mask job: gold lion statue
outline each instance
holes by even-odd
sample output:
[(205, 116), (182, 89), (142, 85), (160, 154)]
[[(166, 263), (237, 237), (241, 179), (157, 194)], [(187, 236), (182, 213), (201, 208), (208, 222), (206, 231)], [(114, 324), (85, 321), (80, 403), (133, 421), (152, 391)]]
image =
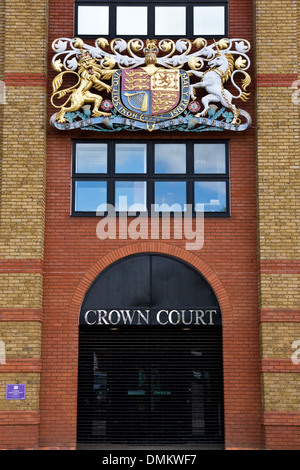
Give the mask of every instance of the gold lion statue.
[[(93, 57), (87, 52), (80, 55), (78, 65), (78, 73), (73, 71), (65, 71), (56, 76), (52, 83), (53, 92), (51, 98), (51, 102), (54, 107), (60, 109), (56, 118), (59, 123), (65, 123), (65, 114), (68, 112), (73, 112), (78, 110), (86, 103), (92, 103), (93, 105), (92, 116), (96, 117), (103, 116), (110, 116), (112, 113), (103, 112), (99, 110), (103, 97), (89, 91), (92, 87), (100, 91), (105, 90), (108, 94), (112, 90), (111, 86), (104, 83), (101, 79), (107, 80), (111, 78), (115, 70), (103, 70)], [(63, 90), (59, 91), (59, 89), (62, 85), (63, 81), (63, 76), (67, 73), (75, 74), (78, 78), (78, 82), (73, 86)], [(66, 102), (61, 106), (57, 106), (52, 102), (55, 96), (59, 99), (65, 96), (67, 93), (71, 93)], [(66, 106), (70, 101), (70, 106), (66, 108)]]

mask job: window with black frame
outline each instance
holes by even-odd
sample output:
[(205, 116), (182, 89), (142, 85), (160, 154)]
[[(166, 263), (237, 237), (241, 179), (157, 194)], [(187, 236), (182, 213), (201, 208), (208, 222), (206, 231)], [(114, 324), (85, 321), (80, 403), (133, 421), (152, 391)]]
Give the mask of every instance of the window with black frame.
[(102, 0), (75, 0), (75, 16), (74, 35), (86, 38), (108, 37), (112, 38), (119, 37), (147, 37), (151, 38), (160, 37), (186, 37), (191, 38), (195, 37), (218, 38), (228, 36), (228, 0), (205, 0), (199, 0), (194, 2), (175, 0), (154, 1), (150, 0), (142, 2), (135, 0), (112, 0), (108, 1)]
[(107, 212), (108, 204), (118, 212), (126, 212), (130, 213), (146, 212), (150, 214), (154, 212), (183, 212), (191, 207), (194, 215), (199, 211), (204, 211), (206, 216), (230, 216), (229, 197), (229, 141), (191, 141), (187, 142), (177, 141), (103, 141), (99, 142), (85, 140), (73, 142), (72, 199), (72, 216), (95, 216)]

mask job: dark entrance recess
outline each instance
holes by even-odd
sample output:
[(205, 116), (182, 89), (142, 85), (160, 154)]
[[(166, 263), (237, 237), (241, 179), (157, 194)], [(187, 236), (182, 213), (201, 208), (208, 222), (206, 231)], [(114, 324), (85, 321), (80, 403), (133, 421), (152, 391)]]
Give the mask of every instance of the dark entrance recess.
[[(223, 425), (222, 333), (222, 324), (199, 325), (151, 326), (121, 325), (117, 327), (99, 325), (87, 326), (80, 322), (79, 341), (78, 416), (78, 443), (174, 444), (195, 443), (223, 443), (224, 438)], [(176, 259), (165, 256), (147, 254), (129, 257), (111, 266), (98, 277), (87, 293), (82, 306), (80, 319), (88, 309), (148, 309), (155, 312), (161, 309), (216, 309), (220, 315), (219, 305), (211, 286), (196, 270)]]

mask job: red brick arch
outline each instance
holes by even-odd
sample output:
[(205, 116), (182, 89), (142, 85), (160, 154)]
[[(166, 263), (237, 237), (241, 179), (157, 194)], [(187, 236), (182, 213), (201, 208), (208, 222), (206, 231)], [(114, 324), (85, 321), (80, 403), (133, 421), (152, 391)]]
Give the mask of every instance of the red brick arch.
[(220, 305), (222, 316), (223, 325), (232, 321), (232, 311), (229, 299), (225, 289), (215, 272), (199, 257), (183, 249), (166, 243), (149, 241), (149, 242), (138, 243), (127, 246), (114, 251), (103, 257), (98, 261), (88, 270), (79, 283), (76, 289), (71, 302), (69, 311), (70, 319), (76, 319), (77, 324), (80, 310), (85, 295), (90, 286), (95, 279), (102, 271), (115, 262), (131, 255), (142, 253), (153, 253), (169, 255), (185, 262), (192, 266), (204, 276), (214, 290)]
[[(69, 309), (69, 319), (72, 326), (73, 352), (72, 360), (74, 360), (74, 354), (78, 356), (79, 350), (79, 327), (78, 329), (80, 309), (86, 293), (92, 283), (101, 272), (115, 262), (132, 255), (143, 253), (151, 253), (168, 255), (189, 264), (205, 277), (213, 289), (216, 295), (221, 309), (223, 329), (223, 374), (224, 396), (225, 440), (228, 433), (230, 436), (231, 406), (230, 386), (230, 376), (231, 362), (230, 347), (232, 340), (232, 308), (226, 290), (217, 275), (210, 266), (205, 263), (200, 257), (181, 248), (166, 243), (150, 241), (141, 243), (132, 244), (116, 250), (103, 257), (88, 270), (79, 283), (76, 288)], [(74, 417), (74, 422), (76, 422), (77, 410), (75, 400), (73, 405)], [(77, 376), (73, 372), (74, 388), (77, 388)], [(75, 443), (76, 441), (76, 426), (73, 427)]]

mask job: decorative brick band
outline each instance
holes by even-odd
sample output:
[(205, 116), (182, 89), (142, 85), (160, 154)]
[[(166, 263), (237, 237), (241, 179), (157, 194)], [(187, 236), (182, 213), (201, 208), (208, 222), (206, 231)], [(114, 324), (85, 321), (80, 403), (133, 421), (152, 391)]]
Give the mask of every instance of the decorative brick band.
[(42, 322), (43, 318), (43, 310), (41, 309), (22, 309), (16, 308), (18, 309), (0, 309), (0, 322), (5, 322), (3, 321), (11, 322), (15, 321), (16, 322), (26, 322), (33, 321)]
[(300, 412), (277, 412), (267, 411), (263, 413), (263, 419), (264, 425), (269, 426), (300, 426)]
[(261, 260), (260, 263), (260, 271), (261, 273), (265, 273), (282, 274), (280, 273), (289, 274), (295, 274), (300, 273), (300, 261), (298, 260)]
[(18, 373), (22, 372), (27, 373), (40, 373), (42, 369), (42, 363), (40, 359), (8, 359), (4, 364), (0, 364), (0, 373), (10, 373), (10, 372), (14, 373)]
[(11, 425), (38, 425), (40, 422), (40, 411), (0, 411), (0, 426)]
[(5, 73), (4, 76), (4, 81), (6, 86), (40, 86), (47, 87), (47, 77), (45, 74), (37, 73)]
[(22, 273), (27, 273), (34, 272), (43, 273), (43, 266), (44, 264), (42, 260), (38, 260), (26, 259), (22, 260), (14, 259), (8, 260), (0, 260), (0, 273), (7, 273), (11, 272)]
[(300, 364), (295, 364), (290, 360), (292, 359), (262, 359), (261, 366), (261, 370), (264, 374), (266, 372), (279, 373), (299, 373), (300, 371)]
[(260, 322), (292, 322), (299, 323), (300, 321), (300, 310), (296, 309), (262, 309), (260, 313)]
[(256, 86), (259, 87), (291, 87), (293, 82), (297, 80), (299, 75), (295, 74), (258, 74), (256, 77)]

